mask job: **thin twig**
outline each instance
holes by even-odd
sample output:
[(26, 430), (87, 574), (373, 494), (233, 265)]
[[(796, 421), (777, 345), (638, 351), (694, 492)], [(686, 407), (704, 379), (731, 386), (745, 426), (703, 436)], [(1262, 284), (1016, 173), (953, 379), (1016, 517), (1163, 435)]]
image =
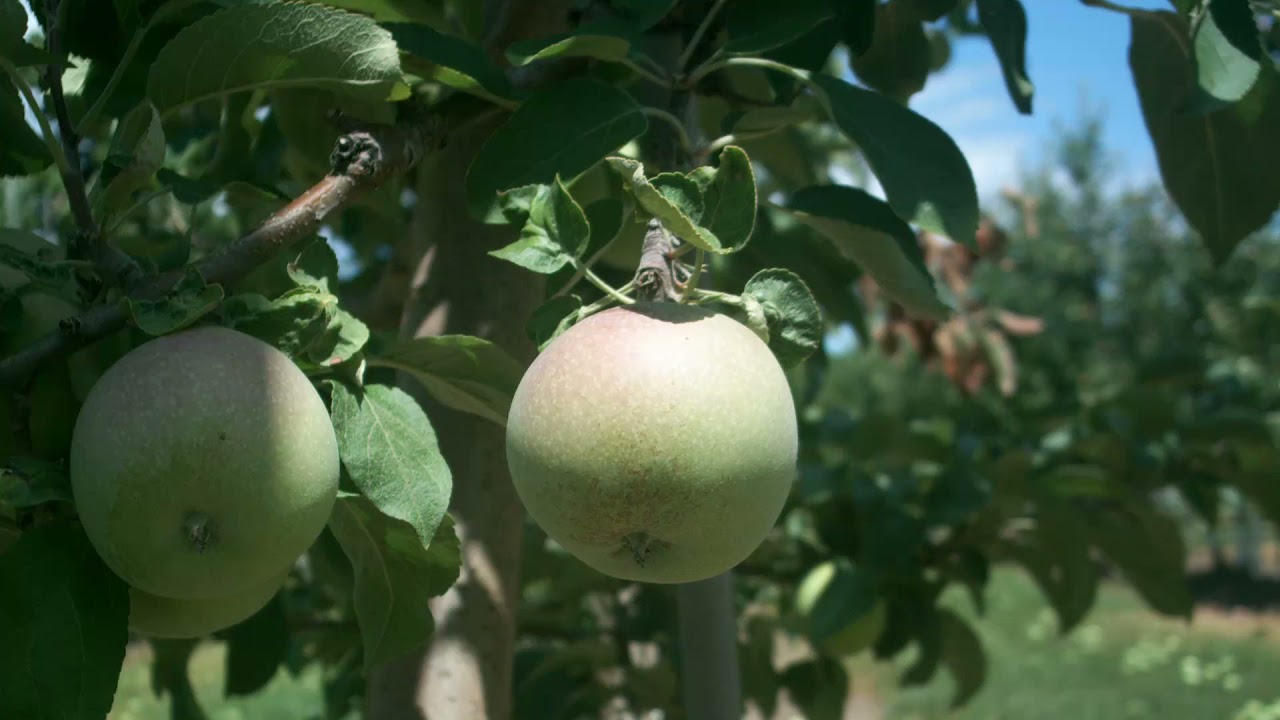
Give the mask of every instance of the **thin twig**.
[(1153, 15), (1152, 11), (1139, 8), (1128, 7), (1108, 0), (1081, 0), (1081, 4), (1086, 6), (1095, 7), (1135, 17)]
[(673, 128), (683, 151), (687, 154), (692, 151), (692, 142), (684, 125), (676, 116), (669, 112), (658, 108), (645, 106), (641, 108), (643, 113), (662, 120)]
[[(423, 121), (351, 131), (338, 138), (331, 160), (332, 172), (223, 252), (195, 263), (194, 267), (208, 283), (230, 283), (242, 277), (283, 250), (314, 233), (326, 217), (359, 195), (378, 186), (390, 177), (413, 167), (427, 151), (438, 146), (443, 137), (442, 129), (434, 119)], [(127, 322), (121, 304), (96, 305), (79, 316), (63, 320), (59, 329), (13, 355), (0, 360), (0, 387), (15, 384), (53, 358), (73, 352), (120, 329)], [(130, 290), (131, 299), (156, 299), (164, 296), (187, 273), (185, 268), (146, 279)]]
[(116, 66), (105, 87), (82, 117), (80, 121), (80, 127), (82, 131), (91, 130), (93, 123), (104, 109), (106, 104), (132, 61), (150, 27), (149, 23), (144, 25), (135, 31), (123, 56)]
[(716, 2), (703, 18), (677, 62), (677, 70), (682, 70), (687, 64), (696, 50), (704, 34), (706, 33), (715, 17), (726, 3), (726, 0), (717, 0)]
[(587, 267), (581, 267), (584, 278), (614, 300), (623, 304), (633, 304), (634, 300), (613, 287)]
[(624, 58), (622, 63), (638, 75), (643, 78), (663, 88), (670, 88), (672, 85), (672, 81), (655, 73), (633, 60)]
[[(46, 17), (54, 19), (50, 25), (47, 41), (49, 52), (54, 59), (48, 64), (44, 78), (44, 84), (55, 113), (66, 162), (59, 166), (73, 216), (82, 234), (93, 244), (102, 235), (93, 217), (79, 160), (78, 141), (67, 107), (62, 86), (63, 63), (59, 58), (61, 51), (61, 20), (59, 0), (46, 0)], [(39, 112), (39, 108), (33, 107), (33, 112)]]

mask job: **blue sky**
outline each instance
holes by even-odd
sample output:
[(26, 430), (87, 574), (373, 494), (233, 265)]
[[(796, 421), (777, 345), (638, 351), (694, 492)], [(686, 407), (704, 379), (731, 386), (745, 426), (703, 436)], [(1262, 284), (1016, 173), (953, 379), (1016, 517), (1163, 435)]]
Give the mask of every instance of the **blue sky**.
[[(1155, 179), (1159, 175), (1151, 143), (1147, 136), (1128, 68), (1129, 19), (1121, 14), (1082, 5), (1078, 0), (1023, 0), (1029, 17), (1028, 70), (1036, 89), (1032, 116), (1020, 115), (1009, 101), (995, 55), (984, 38), (966, 39), (954, 44), (951, 65), (930, 80), (925, 89), (912, 100), (912, 107), (940, 125), (953, 136), (971, 162), (982, 199), (991, 198), (1004, 185), (1016, 181), (1020, 170), (1039, 161), (1049, 139), (1060, 126), (1079, 120), (1085, 109), (1100, 113), (1105, 122), (1106, 144), (1115, 161), (1123, 183), (1139, 183)], [(1167, 0), (1125, 0), (1128, 6), (1164, 9), (1172, 7)]]

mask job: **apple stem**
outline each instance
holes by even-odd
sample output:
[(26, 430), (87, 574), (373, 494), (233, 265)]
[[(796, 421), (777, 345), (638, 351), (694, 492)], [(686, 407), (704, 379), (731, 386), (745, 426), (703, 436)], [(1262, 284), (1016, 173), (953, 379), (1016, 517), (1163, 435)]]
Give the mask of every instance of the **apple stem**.
[(660, 219), (655, 217), (649, 221), (642, 245), (642, 251), (634, 281), (637, 295), (640, 299), (652, 302), (680, 302), (684, 283), (688, 280), (689, 271), (677, 261), (682, 252), (677, 238), (664, 227)]

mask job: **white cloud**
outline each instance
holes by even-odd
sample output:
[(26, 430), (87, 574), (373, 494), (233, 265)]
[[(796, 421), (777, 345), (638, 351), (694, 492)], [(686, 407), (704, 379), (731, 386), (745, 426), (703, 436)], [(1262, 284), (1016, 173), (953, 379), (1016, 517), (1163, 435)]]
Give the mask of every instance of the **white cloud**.
[(995, 197), (1001, 188), (1016, 181), (1019, 175), (1020, 165), (1034, 138), (1030, 127), (1019, 127), (1019, 115), (1014, 111), (1002, 82), (992, 82), (993, 78), (1000, 78), (1000, 70), (994, 59), (975, 60), (930, 77), (924, 90), (913, 99), (912, 108), (942, 127), (955, 141), (967, 158), (975, 178), (980, 198), (984, 200)]

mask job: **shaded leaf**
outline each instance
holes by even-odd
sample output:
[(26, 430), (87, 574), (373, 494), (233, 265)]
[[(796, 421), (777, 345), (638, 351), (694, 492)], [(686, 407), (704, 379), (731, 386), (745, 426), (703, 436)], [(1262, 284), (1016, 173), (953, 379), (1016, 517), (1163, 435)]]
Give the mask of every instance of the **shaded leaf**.
[(702, 204), (698, 186), (691, 179), (672, 173), (665, 173), (655, 177), (652, 182), (645, 176), (643, 165), (629, 158), (611, 157), (606, 161), (623, 179), (625, 186), (634, 194), (637, 204), (650, 214), (660, 219), (666, 229), (680, 239), (706, 251), (720, 253), (725, 252), (718, 238), (707, 229), (698, 224), (697, 219), (702, 213)]
[(827, 75), (817, 74), (812, 79), (826, 94), (832, 119), (846, 135), (856, 143), (884, 188), (889, 204), (897, 215), (973, 248), (979, 217), (976, 187), (968, 162), (952, 138), (931, 121), (879, 93), (859, 88)]
[(756, 217), (757, 191), (754, 172), (746, 152), (735, 146), (728, 146), (720, 153), (717, 167), (700, 167), (688, 175), (700, 187), (703, 210), (698, 222), (712, 232), (723, 246), (731, 250), (737, 250), (746, 245), (753, 231)]
[(945, 318), (949, 311), (934, 292), (932, 277), (925, 268), (923, 255), (914, 232), (883, 202), (856, 188), (828, 185), (805, 187), (792, 195), (785, 210), (830, 240), (840, 252), (868, 272), (888, 297), (914, 315), (939, 319)]
[(1000, 63), (1008, 92), (1018, 110), (1023, 114), (1031, 114), (1034, 85), (1029, 78), (1026, 67), (1026, 41), (1028, 25), (1025, 9), (1020, 0), (977, 0), (979, 20), (985, 31)]
[(327, 293), (337, 290), (339, 266), (337, 258), (332, 248), (324, 238), (317, 238), (311, 242), (288, 264), (286, 269), (289, 276), (297, 285), (315, 287)]
[(314, 4), (295, 3), (237, 4), (206, 16), (183, 28), (162, 50), (151, 67), (146, 93), (163, 115), (188, 103), (244, 90), (303, 86), (324, 88), (369, 103), (406, 98), (409, 90), (402, 81), (398, 49), (391, 35), (368, 17)]
[(732, 53), (753, 54), (784, 45), (800, 37), (817, 25), (832, 16), (832, 9), (826, 0), (796, 0), (784, 4), (768, 0), (737, 0), (724, 9), (724, 21), (729, 36), (724, 49)]
[(382, 26), (391, 33), (400, 50), (408, 54), (405, 67), (423, 77), (483, 98), (505, 104), (510, 103), (515, 94), (503, 70), (495, 65), (479, 46), (453, 35), (440, 32), (420, 24), (402, 23), (389, 23)]
[(444, 593), (457, 579), (461, 560), (459, 544), (450, 518), (444, 517), (429, 545), (423, 545), (411, 525), (381, 514), (369, 500), (358, 496), (342, 496), (336, 503), (328, 525), (351, 563), (355, 573), (354, 606), (364, 645), (364, 667), (368, 669), (424, 645), (435, 628), (428, 604), (430, 599)]
[(109, 216), (126, 208), (134, 192), (151, 184), (156, 174), (164, 163), (167, 148), (159, 114), (151, 103), (143, 101), (121, 119), (113, 136), (102, 175), (93, 198), (96, 214)]
[(266, 686), (286, 661), (290, 650), (290, 633), (282, 597), (278, 592), (264, 607), (247, 619), (229, 628), (224, 634), (227, 650), (225, 668), (224, 694), (229, 697), (249, 695)]
[(470, 166), (466, 181), (470, 210), (478, 218), (491, 223), (502, 223), (506, 220), (496, 206), (498, 192), (536, 183), (550, 183), (557, 175), (571, 179), (646, 130), (647, 121), (634, 100), (620, 89), (589, 79), (578, 78), (565, 81), (534, 93), (510, 118), (487, 139)]
[(528, 219), (523, 226), (518, 240), (489, 254), (538, 273), (549, 274), (581, 258), (590, 237), (590, 227), (585, 213), (565, 188), (557, 176), (547, 192), (538, 194), (531, 206)]
[(609, 35), (580, 32), (571, 34), (563, 34), (552, 37), (523, 40), (512, 44), (506, 50), (506, 56), (514, 65), (525, 65), (535, 61), (556, 58), (581, 57), (589, 57), (601, 60), (617, 62), (625, 59), (630, 51), (631, 44), (626, 38)]
[(967, 622), (951, 610), (940, 607), (938, 614), (941, 633), (941, 660), (955, 680), (955, 692), (951, 705), (953, 709), (966, 705), (984, 684), (987, 672), (987, 659), (981, 642)]
[(69, 504), (73, 502), (72, 492), (69, 478), (65, 469), (62, 465), (28, 457), (19, 456), (7, 458), (7, 467), (0, 468), (0, 504), (13, 508), (25, 508), (52, 502), (57, 502)]
[(1172, 12), (1140, 13), (1131, 17), (1132, 38), (1129, 59), (1146, 126), (1153, 141), (1164, 185), (1184, 216), (1201, 236), (1214, 259), (1220, 263), (1227, 259), (1241, 240), (1267, 223), (1280, 203), (1280, 176), (1270, 169), (1280, 165), (1280, 135), (1273, 130), (1280, 125), (1280, 93), (1270, 93), (1254, 122), (1247, 122), (1236, 107), (1209, 114), (1191, 114), (1185, 111), (1196, 90), (1191, 42), (1182, 19)]
[(1088, 537), (1121, 571), (1150, 607), (1160, 613), (1190, 619), (1193, 603), (1185, 577), (1186, 547), (1178, 524), (1170, 517), (1134, 499), (1120, 505), (1096, 510), (1088, 515)]
[(521, 365), (500, 347), (481, 338), (462, 335), (447, 335), (400, 340), (367, 359), (370, 365), (392, 367), (412, 374), (437, 401), (456, 410), (473, 414), (504, 425), (512, 397), (524, 371)]
[(110, 712), (128, 637), (129, 588), (104, 565), (78, 523), (46, 524), (25, 532), (0, 558), (0, 648), (0, 717), (30, 720), (100, 720)]
[(40, 138), (26, 122), (24, 106), (18, 92), (7, 75), (0, 74), (0, 135), (5, 139), (0, 145), (0, 177), (30, 175), (46, 168), (53, 163), (46, 146)]
[(841, 37), (848, 45), (855, 56), (866, 52), (873, 42), (876, 23), (877, 7), (880, 0), (827, 0), (827, 4), (831, 7), (836, 17)]
[(1094, 605), (1099, 581), (1098, 570), (1086, 544), (1080, 541), (1088, 532), (1083, 515), (1066, 501), (1042, 497), (1037, 500), (1034, 529), (1024, 541), (1011, 550), (1012, 557), (1027, 569), (1058, 615), (1058, 632), (1064, 635), (1076, 627)]
[(539, 351), (543, 350), (553, 340), (575, 323), (583, 302), (575, 295), (563, 295), (551, 298), (534, 310), (526, 326), (526, 331), (531, 340), (535, 342)]
[(245, 294), (230, 297), (223, 305), (225, 322), (228, 326), (271, 344), (297, 362), (303, 363), (316, 357), (325, 360), (333, 342), (328, 332), (338, 316), (337, 297), (306, 287), (291, 291), (271, 302), (259, 295)]
[(127, 315), (133, 324), (148, 335), (160, 336), (186, 328), (217, 308), (223, 299), (224, 291), (220, 284), (207, 285), (197, 270), (192, 267), (165, 297), (157, 300), (145, 300), (122, 298), (121, 302)]

